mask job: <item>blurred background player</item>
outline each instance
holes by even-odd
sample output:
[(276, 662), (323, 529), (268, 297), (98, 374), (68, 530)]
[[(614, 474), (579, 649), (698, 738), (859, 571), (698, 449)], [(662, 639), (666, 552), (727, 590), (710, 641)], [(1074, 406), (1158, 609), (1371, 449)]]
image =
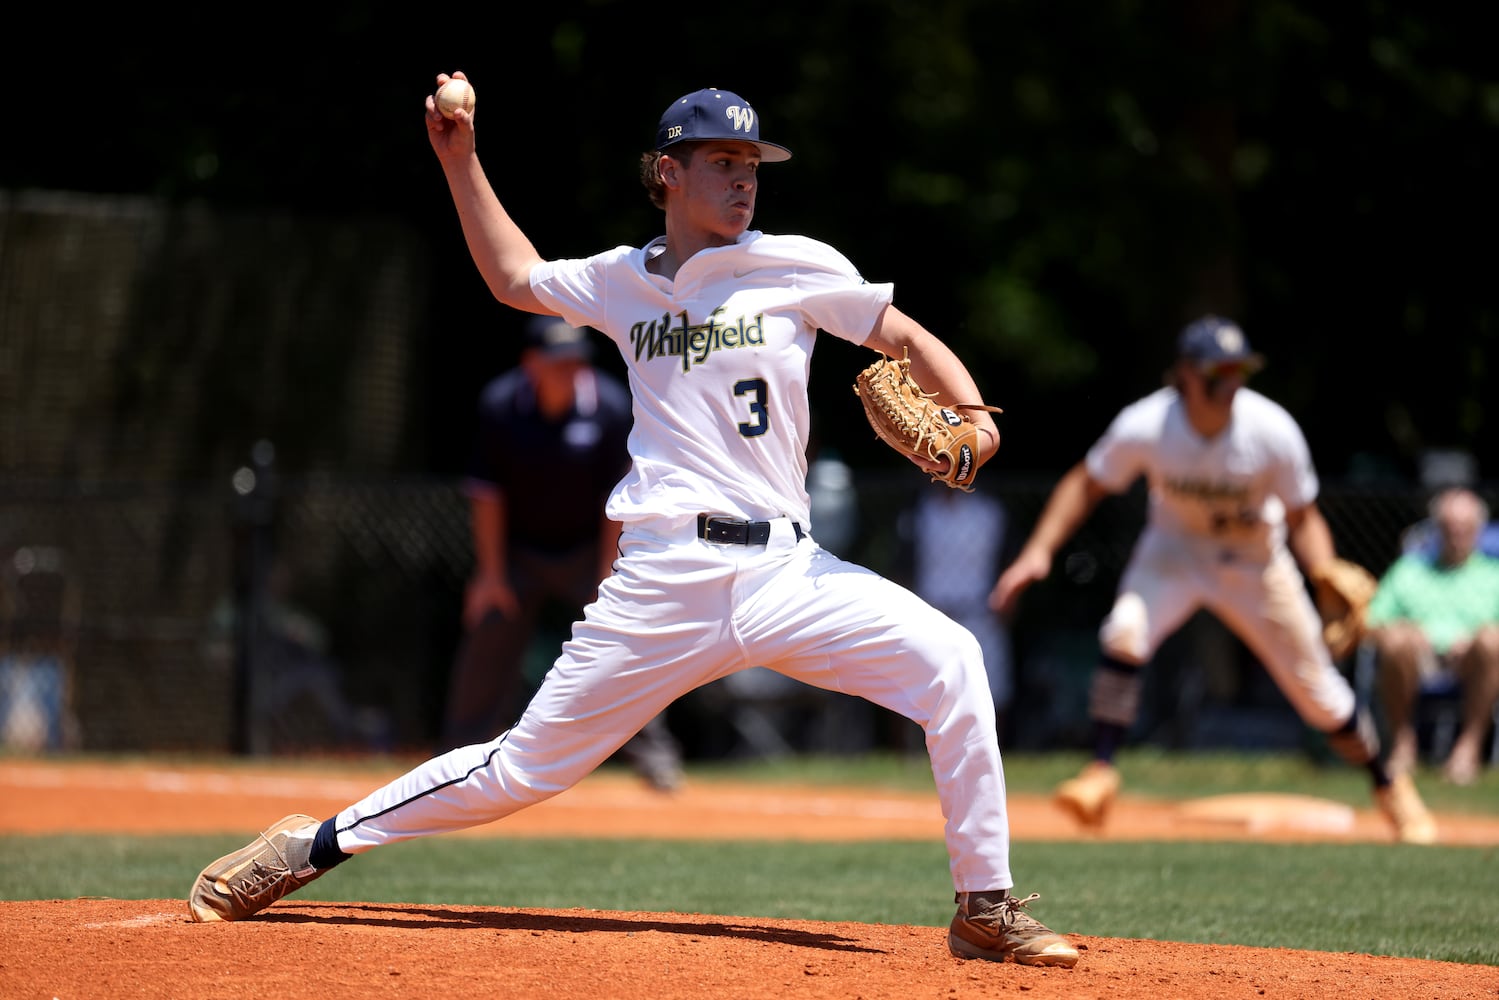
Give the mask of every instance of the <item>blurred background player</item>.
[[(595, 596), (617, 553), (621, 526), (603, 514), (608, 494), (629, 468), (628, 437), (632, 422), (630, 397), (624, 385), (593, 365), (589, 332), (550, 316), (533, 316), (524, 325), (525, 342), (518, 367), (495, 378), (483, 390), (479, 406), (478, 431), (465, 485), (470, 503), (475, 568), (466, 588), (463, 620), (465, 631), (451, 673), (440, 749), (487, 742), (516, 721), (528, 693), (525, 660), (544, 611), (561, 611), (563, 632)], [(660, 791), (675, 790), (682, 778), (680, 750), (662, 715), (657, 716), (620, 751), (646, 782)]]
[(1477, 549), (1490, 516), (1486, 504), (1470, 489), (1452, 488), (1439, 492), (1430, 505), (1430, 526), (1435, 532), (1434, 544), (1412, 545), (1386, 570), (1368, 610), (1367, 623), (1375, 649), (1377, 690), (1392, 742), (1389, 764), (1392, 773), (1412, 770), (1419, 754), (1414, 714), (1417, 701), (1428, 691), (1457, 689), (1461, 698), (1459, 726), (1443, 771), (1445, 779), (1460, 784), (1472, 783), (1481, 767), (1483, 739), (1494, 717), (1495, 702), (1499, 699), (1499, 560)]
[(1056, 803), (1086, 825), (1101, 825), (1121, 783), (1112, 759), (1138, 715), (1143, 671), (1164, 640), (1201, 607), (1214, 615), (1249, 647), (1305, 723), (1326, 735), (1331, 749), (1370, 774), (1376, 804), (1404, 842), (1429, 843), (1436, 839), (1436, 827), (1408, 774), (1391, 775), (1384, 765), (1373, 720), (1335, 665), (1322, 638), (1322, 624), (1296, 563), (1314, 580), (1337, 557), (1330, 531), (1316, 504), (1319, 484), (1302, 430), (1284, 408), (1244, 384), (1264, 364), (1235, 323), (1207, 315), (1184, 328), (1166, 385), (1123, 409), (1080, 462), (1058, 481), (1027, 543), (990, 592), (991, 607), (1008, 616), (1024, 589), (1049, 575), (1056, 552), (1107, 495), (1122, 493), (1143, 475), (1150, 486), (1148, 520), (1122, 575), (1114, 605), (1100, 628), (1101, 660), (1093, 674), (1089, 697), (1095, 757), (1078, 776), (1058, 786)]

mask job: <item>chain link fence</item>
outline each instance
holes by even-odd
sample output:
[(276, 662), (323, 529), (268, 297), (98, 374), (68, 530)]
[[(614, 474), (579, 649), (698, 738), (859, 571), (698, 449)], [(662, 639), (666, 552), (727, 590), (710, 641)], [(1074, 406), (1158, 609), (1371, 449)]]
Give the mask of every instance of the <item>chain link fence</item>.
[[(430, 252), (422, 235), (390, 218), (307, 218), (134, 197), (0, 190), (0, 747), (17, 753), (65, 750), (274, 753), (430, 746), (440, 719), (470, 561), (467, 507), (454, 482), (400, 478), (395, 470), (434, 467), (420, 445), (426, 421), (442, 422), (418, 402), (437, 307)], [(1144, 514), (1143, 491), (1107, 501), (1059, 556), (1052, 578), (1029, 591), (1013, 628), (1015, 698), (1004, 728), (1008, 746), (1056, 747), (1084, 739), (1086, 678), (1096, 654), (1096, 631)], [(1186, 746), (1210, 737), (1255, 742), (1296, 739), (1295, 719), (1242, 649), (1210, 621), (1194, 620), (1165, 647), (1149, 674), (1141, 737)], [(815, 720), (777, 734), (735, 708), (736, 692), (717, 690), (683, 697), (668, 715), (691, 752), (716, 756), (783, 741), (797, 750), (912, 744), (911, 732), (865, 706), (792, 696), (785, 711), (815, 710)], [(930, 484), (893, 461), (880, 474), (856, 473), (853, 497), (813, 529), (836, 552), (910, 585), (912, 556), (900, 516)], [(1416, 487), (1343, 488), (1328, 482), (1321, 502), (1343, 553), (1379, 572), (1396, 556), (1400, 531), (1423, 515), (1425, 495)], [(1011, 552), (1033, 525), (1054, 480), (986, 472), (982, 484), (1008, 507)], [(534, 683), (553, 658), (571, 618), (552, 616), (539, 636), (525, 673)], [(240, 455), (260, 437), (279, 443), (281, 456), (258, 444), (240, 469)], [(276, 482), (276, 467), (299, 470), (299, 479)]]
[[(10, 750), (171, 751), (268, 753), (425, 747), (434, 740), (458, 635), (462, 592), (471, 564), (467, 505), (454, 481), (274, 480), (251, 462), (227, 484), (189, 486), (10, 484), (0, 495), (0, 730)], [(1095, 633), (1144, 516), (1143, 489), (1107, 501), (1059, 554), (1053, 576), (1029, 591), (1013, 630), (1017, 692), (1006, 732), (1011, 746), (1056, 747), (1080, 743), (1085, 735), (1085, 679), (1096, 654)], [(1294, 738), (1295, 720), (1244, 650), (1212, 622), (1194, 621), (1165, 647), (1151, 673), (1142, 736), (1177, 745), (1199, 742), (1209, 725), (1218, 736), (1252, 743)], [(1402, 530), (1425, 515), (1426, 492), (1418, 489), (1344, 489), (1328, 486), (1321, 502), (1342, 553), (1379, 573), (1396, 557)], [(853, 530), (843, 555), (907, 583), (909, 547), (897, 516), (929, 485), (908, 475), (861, 475), (854, 478)], [(1040, 514), (1053, 480), (992, 478), (988, 490), (1009, 509), (1011, 555)], [(717, 711), (718, 699), (687, 699), (673, 710), (684, 732), (700, 732), (725, 723), (692, 715)], [(542, 633), (535, 657), (548, 664), (559, 636)], [(887, 740), (889, 729), (875, 723), (863, 742)]]

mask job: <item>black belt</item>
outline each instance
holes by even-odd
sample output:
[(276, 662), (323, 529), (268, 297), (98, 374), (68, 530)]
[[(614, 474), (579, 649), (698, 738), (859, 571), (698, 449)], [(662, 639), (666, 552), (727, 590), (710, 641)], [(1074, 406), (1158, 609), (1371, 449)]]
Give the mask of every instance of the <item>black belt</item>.
[[(704, 513), (698, 515), (697, 524), (698, 537), (711, 542), (723, 544), (763, 545), (768, 542), (771, 530), (771, 522), (738, 520)], [(804, 535), (802, 527), (793, 521), (792, 525), (796, 540), (800, 541)]]

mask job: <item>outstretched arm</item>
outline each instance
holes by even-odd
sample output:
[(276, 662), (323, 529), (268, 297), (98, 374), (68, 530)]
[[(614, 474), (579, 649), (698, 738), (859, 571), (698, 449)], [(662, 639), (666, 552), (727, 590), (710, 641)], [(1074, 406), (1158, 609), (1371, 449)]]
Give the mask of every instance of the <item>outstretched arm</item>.
[(989, 607), (1007, 617), (1011, 615), (1021, 593), (1033, 583), (1045, 579), (1050, 573), (1055, 553), (1088, 517), (1108, 491), (1088, 474), (1085, 461), (1080, 461), (1067, 472), (1056, 485), (1031, 535), (1014, 561), (999, 577), (989, 597)]
[[(438, 112), (433, 95), (428, 95), (425, 103), (428, 138), (442, 166), (472, 258), (494, 296), (505, 305), (530, 312), (549, 313), (538, 301), (530, 289), (529, 277), (532, 267), (543, 260), (525, 235), (511, 219), (491, 187), (476, 153), (473, 114), (459, 109), (451, 121)], [(467, 79), (461, 71), (452, 75), (440, 74), (436, 77), (438, 89), (452, 77)]]

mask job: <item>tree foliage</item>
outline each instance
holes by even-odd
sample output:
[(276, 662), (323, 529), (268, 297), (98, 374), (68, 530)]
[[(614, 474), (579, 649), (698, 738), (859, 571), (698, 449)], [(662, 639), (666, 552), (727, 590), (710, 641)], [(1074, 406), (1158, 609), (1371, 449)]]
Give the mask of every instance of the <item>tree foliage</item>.
[[(871, 280), (895, 280), (898, 303), (953, 343), (993, 402), (1003, 406), (1008, 468), (1057, 471), (1074, 461), (1117, 408), (1156, 385), (1180, 324), (1208, 309), (1236, 316), (1272, 364), (1256, 383), (1299, 415), (1326, 477), (1414, 473), (1424, 448), (1468, 448), (1491, 476), (1496, 464), (1488, 366), (1499, 332), (1492, 272), (1493, 178), (1499, 87), (1480, 5), (1350, 0), (1328, 4), (1236, 0), (1072, 3), (855, 0), (666, 13), (622, 0), (577, 0), (543, 5), (489, 5), (450, 25), (435, 11), (351, 3), (247, 13), (226, 45), (217, 13), (177, 18), (170, 34), (123, 11), (100, 14), (97, 43), (66, 54), (88, 108), (40, 109), (47, 131), (6, 144), (0, 187), (148, 193), (239, 208), (258, 206), (342, 218), (372, 212), (406, 218), (462, 266), (467, 254), (418, 115), (436, 72), (464, 68), (480, 90), (480, 148), (493, 182), (543, 254), (565, 257), (650, 238), (660, 227), (634, 176), (660, 110), (678, 94), (709, 84), (736, 90), (757, 104), (767, 135), (795, 149), (793, 161), (764, 171), (758, 228), (816, 235), (846, 251)], [(434, 270), (427, 464), (451, 469), (473, 392), (499, 354), (474, 340), (505, 322), (470, 266)], [(830, 342), (813, 371), (816, 413), (855, 461), (889, 462), (859, 428), (849, 381), (862, 356)], [(60, 54), (39, 50), (9, 63), (17, 93), (35, 91)], [(185, 50), (167, 37), (214, 41)]]

